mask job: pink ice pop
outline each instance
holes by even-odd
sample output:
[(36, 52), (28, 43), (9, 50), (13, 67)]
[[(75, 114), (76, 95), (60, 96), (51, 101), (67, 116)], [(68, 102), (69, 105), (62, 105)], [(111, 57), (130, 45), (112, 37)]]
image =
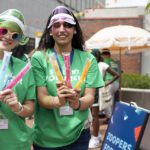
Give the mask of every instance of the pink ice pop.
[(68, 87), (71, 88), (72, 88), (70, 74), (70, 53), (63, 53), (64, 57), (65, 68), (66, 72), (66, 82)]
[(31, 64), (29, 63), (26, 64), (26, 65), (17, 75), (10, 83), (5, 89), (10, 89), (14, 87), (23, 77), (29, 70), (31, 68)]

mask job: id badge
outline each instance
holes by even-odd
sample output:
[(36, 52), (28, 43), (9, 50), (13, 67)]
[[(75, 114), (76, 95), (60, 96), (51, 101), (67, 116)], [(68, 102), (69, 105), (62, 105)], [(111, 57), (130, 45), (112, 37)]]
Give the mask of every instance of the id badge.
[(73, 109), (68, 105), (64, 105), (66, 106), (63, 106), (59, 108), (60, 116), (71, 115), (73, 115)]
[(8, 119), (0, 119), (0, 129), (8, 129)]

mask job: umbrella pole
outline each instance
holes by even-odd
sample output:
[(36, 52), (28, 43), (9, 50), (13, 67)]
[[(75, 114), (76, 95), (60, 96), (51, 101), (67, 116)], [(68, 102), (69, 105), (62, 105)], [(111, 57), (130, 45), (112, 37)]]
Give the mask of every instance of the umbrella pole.
[(121, 102), (122, 97), (121, 86), (121, 81), (122, 77), (121, 79), (122, 69), (122, 60), (121, 51), (121, 47), (119, 50), (120, 64), (120, 66), (119, 70), (120, 68), (120, 73), (119, 86), (119, 99)]

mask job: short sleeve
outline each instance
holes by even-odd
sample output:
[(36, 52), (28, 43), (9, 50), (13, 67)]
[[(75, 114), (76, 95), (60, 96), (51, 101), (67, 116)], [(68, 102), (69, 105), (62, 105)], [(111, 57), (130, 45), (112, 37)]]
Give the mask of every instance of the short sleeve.
[(32, 100), (30, 99), (35, 100), (36, 98), (36, 93), (35, 80), (33, 74), (32, 67), (31, 70), (29, 72), (29, 80), (28, 89), (26, 95), (26, 99), (28, 100)]
[(103, 78), (99, 70), (97, 61), (96, 60), (94, 56), (93, 55), (89, 57), (92, 57), (90, 58), (92, 61), (91, 65), (88, 72), (86, 80), (86, 87), (90, 87), (99, 88), (104, 86), (104, 83)]
[(42, 52), (39, 51), (37, 52), (33, 55), (31, 59), (31, 63), (33, 68), (33, 71), (36, 83), (36, 86), (45, 86), (46, 84), (46, 71), (45, 64), (46, 66), (46, 61)]

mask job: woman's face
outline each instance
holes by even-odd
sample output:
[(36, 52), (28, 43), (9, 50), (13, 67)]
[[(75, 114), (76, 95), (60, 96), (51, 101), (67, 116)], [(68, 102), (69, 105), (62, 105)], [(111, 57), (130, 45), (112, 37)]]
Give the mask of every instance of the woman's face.
[(72, 40), (74, 34), (76, 34), (76, 30), (75, 30), (74, 26), (68, 23), (63, 21), (59, 21), (59, 22), (54, 23), (51, 28), (50, 31), (50, 36), (53, 36), (53, 38), (56, 44), (62, 46), (66, 46), (70, 44), (71, 44)]
[(15, 47), (19, 44), (19, 37), (22, 36), (17, 33), (18, 32), (13, 32), (6, 28), (1, 28), (0, 26), (0, 50), (7, 51), (9, 51)]

